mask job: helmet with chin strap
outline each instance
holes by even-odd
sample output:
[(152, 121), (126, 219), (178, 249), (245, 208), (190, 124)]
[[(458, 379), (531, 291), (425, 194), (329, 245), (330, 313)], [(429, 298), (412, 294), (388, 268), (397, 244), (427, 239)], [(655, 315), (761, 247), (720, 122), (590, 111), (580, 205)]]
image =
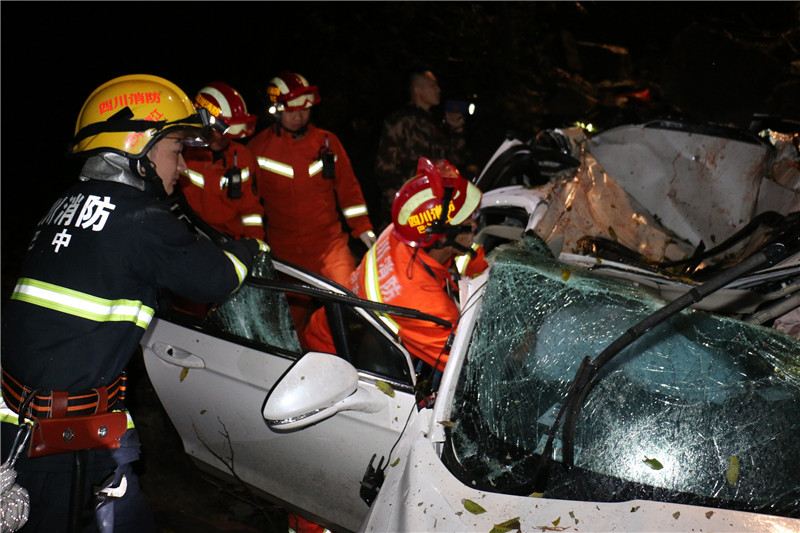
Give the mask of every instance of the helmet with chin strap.
[(156, 76), (139, 74), (123, 76), (110, 80), (94, 90), (84, 103), (77, 120), (71, 154), (88, 156), (103, 152), (114, 152), (133, 159), (141, 158), (161, 138), (168, 133), (181, 130), (186, 132), (186, 137), (197, 136), (202, 128), (213, 125), (220, 129), (226, 129), (227, 125), (215, 119), (207, 110), (195, 108), (184, 92), (170, 81)]
[(182, 90), (170, 81), (154, 75), (136, 74), (114, 78), (94, 90), (84, 103), (78, 117), (70, 154), (87, 157), (108, 152), (121, 155), (129, 159), (131, 170), (146, 181), (159, 182), (152, 162), (147, 157), (148, 151), (161, 139), (169, 133), (177, 133), (183, 140), (198, 139), (204, 127), (212, 127), (224, 133), (228, 127), (225, 122), (211, 115), (207, 109), (197, 109)]
[(461, 176), (457, 168), (444, 159), (434, 161), (423, 157), (418, 160), (417, 173), (400, 188), (395, 197), (392, 207), (393, 234), (399, 240), (412, 247), (428, 248), (442, 245), (440, 238), (446, 237), (444, 245), (451, 245), (460, 248), (454, 241), (454, 237), (471, 226), (464, 225), (479, 206), (482, 194), (476, 186)]

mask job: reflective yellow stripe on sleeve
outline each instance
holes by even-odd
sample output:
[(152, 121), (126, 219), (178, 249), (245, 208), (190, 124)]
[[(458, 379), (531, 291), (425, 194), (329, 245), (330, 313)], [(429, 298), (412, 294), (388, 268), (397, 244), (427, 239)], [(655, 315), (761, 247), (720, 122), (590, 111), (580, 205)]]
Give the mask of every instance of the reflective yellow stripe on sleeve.
[(234, 266), (239, 282), (239, 286), (241, 285), (247, 275), (248, 271), (247, 267), (233, 254), (229, 252), (225, 251), (226, 256), (231, 260)]
[(245, 215), (240, 218), (244, 226), (261, 226), (263, 223), (262, 217), (260, 215), (253, 214), (249, 215)]
[(147, 328), (154, 315), (154, 310), (140, 301), (123, 299), (111, 300), (101, 298), (77, 291), (52, 284), (22, 277), (17, 284), (11, 298), (74, 316), (98, 322), (119, 322), (128, 321), (143, 329)]
[(367, 206), (363, 204), (353, 206), (343, 209), (343, 215), (347, 218), (353, 218), (358, 216), (367, 215), (368, 211)]
[[(466, 253), (460, 255), (456, 257), (455, 262), (457, 270), (459, 274), (464, 275), (467, 267), (472, 258), (470, 254)], [(472, 247), (471, 245), (472, 250), (477, 251), (480, 245), (473, 243)]]

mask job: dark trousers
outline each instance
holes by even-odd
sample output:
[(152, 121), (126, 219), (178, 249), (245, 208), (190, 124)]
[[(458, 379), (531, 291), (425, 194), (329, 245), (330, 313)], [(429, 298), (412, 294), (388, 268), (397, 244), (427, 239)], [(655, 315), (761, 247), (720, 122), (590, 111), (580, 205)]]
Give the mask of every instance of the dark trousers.
[[(83, 487), (82, 499), (83, 503), (79, 531), (89, 533), (112, 531), (116, 533), (154, 533), (156, 529), (150, 508), (140, 488), (138, 479), (131, 464), (139, 458), (139, 439), (135, 429), (130, 429), (122, 436), (120, 449), (114, 450), (87, 450), (85, 464), (86, 482)], [(70, 525), (69, 510), (74, 456), (72, 452), (28, 459), (23, 451), (14, 468), (17, 473), (16, 483), (26, 489), (30, 496), (30, 513), (28, 521), (19, 533), (51, 533), (68, 532)], [(97, 502), (92, 488), (101, 485), (113, 472), (116, 480), (111, 486), (116, 486), (124, 473), (127, 483), (126, 493), (120, 498), (112, 499), (96, 513), (95, 508)], [(2, 460), (6, 460), (18, 429), (16, 425), (2, 423)], [(97, 513), (110, 528), (101, 529), (98, 525)]]

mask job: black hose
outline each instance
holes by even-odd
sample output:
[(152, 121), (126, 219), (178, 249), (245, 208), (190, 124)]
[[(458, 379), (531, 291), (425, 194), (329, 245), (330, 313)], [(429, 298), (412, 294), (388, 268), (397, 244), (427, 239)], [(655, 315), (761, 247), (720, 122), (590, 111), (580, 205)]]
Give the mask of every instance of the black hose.
[(88, 459), (88, 451), (87, 449), (73, 451), (73, 463), (69, 505), (69, 533), (77, 533), (82, 530), (81, 525), (81, 517), (84, 501), (84, 486), (86, 482), (86, 463)]

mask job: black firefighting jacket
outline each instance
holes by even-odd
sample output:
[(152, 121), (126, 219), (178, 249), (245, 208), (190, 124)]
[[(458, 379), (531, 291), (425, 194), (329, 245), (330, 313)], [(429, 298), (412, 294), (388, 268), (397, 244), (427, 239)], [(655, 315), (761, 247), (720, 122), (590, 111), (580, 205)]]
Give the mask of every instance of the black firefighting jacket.
[(168, 201), (155, 198), (150, 186), (125, 169), (126, 158), (104, 153), (99, 162), (102, 172), (80, 182), (67, 191), (38, 223), (16, 287), (2, 314), (2, 368), (21, 384), (46, 390), (84, 391), (112, 383), (126, 366), (154, 315), (158, 289), (166, 288), (189, 299), (206, 302), (222, 299), (240, 285), (252, 263), (254, 253), (253, 242), (231, 241), (222, 249), (190, 232), (186, 226), (170, 212)]

